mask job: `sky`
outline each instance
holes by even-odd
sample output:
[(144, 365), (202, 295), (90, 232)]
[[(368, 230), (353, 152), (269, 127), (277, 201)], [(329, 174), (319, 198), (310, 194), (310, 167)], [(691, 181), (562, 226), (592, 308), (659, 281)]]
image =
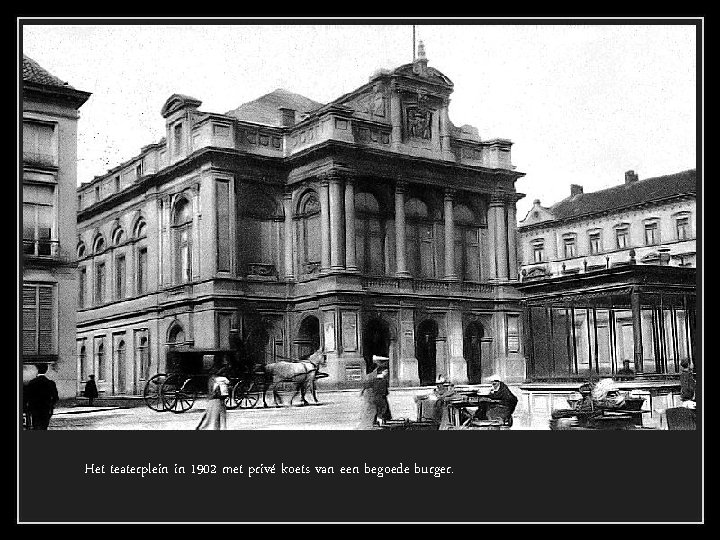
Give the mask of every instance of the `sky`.
[[(623, 183), (625, 170), (634, 170), (641, 179), (696, 168), (696, 29), (692, 25), (640, 24), (593, 25), (489, 25), (469, 19), (462, 24), (416, 25), (416, 37), (424, 42), (429, 65), (453, 80), (449, 119), (457, 126), (469, 124), (478, 128), (481, 139), (502, 138), (513, 140), (512, 163), (524, 176), (516, 182), (516, 190), (527, 195), (518, 202), (518, 220), (523, 219), (536, 198), (546, 207), (570, 195), (570, 184), (582, 184), (586, 193)], [(254, 25), (240, 19), (218, 25), (187, 24), (181, 19), (174, 25), (141, 25), (131, 19), (102, 25), (76, 25), (60, 19), (53, 25), (25, 24), (21, 29), (21, 51), (73, 87), (93, 94), (80, 110), (78, 133), (78, 185), (140, 153), (140, 148), (165, 136), (161, 107), (170, 95), (180, 92), (202, 100), (201, 111), (223, 113), (281, 87), (325, 104), (362, 85), (378, 68), (393, 68), (412, 61), (412, 26), (401, 19), (394, 24), (295, 25)]]

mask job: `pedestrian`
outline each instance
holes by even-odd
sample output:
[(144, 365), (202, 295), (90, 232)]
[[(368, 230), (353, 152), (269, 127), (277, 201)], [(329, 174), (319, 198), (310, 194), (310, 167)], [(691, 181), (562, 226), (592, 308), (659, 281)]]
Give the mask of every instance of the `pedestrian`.
[(361, 412), (361, 418), (357, 429), (371, 429), (377, 425), (385, 423), (392, 418), (389, 403), (387, 397), (389, 393), (389, 359), (385, 357), (373, 356), (373, 361), (377, 367), (369, 374), (363, 385), (360, 395), (364, 397)]
[(47, 430), (56, 404), (59, 400), (57, 389), (55, 382), (47, 378), (45, 374), (48, 368), (47, 364), (36, 364), (38, 374), (35, 378), (28, 382), (24, 389), (23, 396), (24, 406), (29, 416), (30, 429), (35, 430)]
[(225, 365), (210, 376), (208, 382), (208, 405), (195, 430), (222, 430), (226, 429), (227, 416), (226, 401), (229, 395), (229, 381), (225, 376), (227, 369)]
[(94, 399), (98, 397), (98, 392), (94, 374), (90, 374), (84, 388), (83, 396), (88, 399), (88, 406), (92, 407)]
[(618, 380), (632, 380), (635, 374), (633, 370), (630, 366), (630, 360), (623, 360), (623, 367), (617, 371)]
[[(694, 375), (689, 368), (689, 363), (687, 359), (683, 359), (680, 364), (681, 368), (680, 379), (680, 398), (683, 403), (690, 401), (695, 401), (695, 396), (696, 380)], [(684, 404), (683, 406), (688, 406)]]

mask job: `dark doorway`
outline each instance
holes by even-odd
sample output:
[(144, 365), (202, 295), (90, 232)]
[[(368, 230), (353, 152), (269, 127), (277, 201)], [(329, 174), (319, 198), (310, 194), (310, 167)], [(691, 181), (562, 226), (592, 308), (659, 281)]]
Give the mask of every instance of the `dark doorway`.
[(314, 316), (308, 316), (301, 323), (298, 334), (298, 338), (296, 341), (299, 359), (304, 359), (308, 357), (320, 347), (320, 326), (318, 318)]
[(363, 332), (363, 354), (366, 364), (366, 372), (369, 373), (376, 367), (372, 359), (373, 355), (385, 357), (389, 357), (390, 341), (390, 333), (388, 324), (380, 319), (372, 319), (367, 322)]
[(465, 332), (463, 349), (465, 359), (467, 363), (467, 368), (468, 380), (470, 384), (481, 384), (482, 370), (481, 340), (484, 336), (484, 328), (479, 322), (471, 322), (467, 327)]
[(436, 340), (438, 333), (437, 323), (432, 320), (425, 320), (418, 327), (416, 346), (416, 354), (418, 362), (418, 374), (421, 386), (434, 385), (436, 380)]

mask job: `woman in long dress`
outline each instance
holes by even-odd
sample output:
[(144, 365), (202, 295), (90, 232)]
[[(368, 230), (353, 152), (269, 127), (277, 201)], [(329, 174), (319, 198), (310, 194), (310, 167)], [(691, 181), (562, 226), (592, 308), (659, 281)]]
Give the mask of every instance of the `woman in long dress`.
[(222, 430), (226, 429), (227, 415), (225, 402), (229, 392), (229, 380), (223, 375), (224, 371), (221, 370), (213, 376), (210, 376), (208, 381), (209, 389), (209, 397), (207, 407), (195, 430)]

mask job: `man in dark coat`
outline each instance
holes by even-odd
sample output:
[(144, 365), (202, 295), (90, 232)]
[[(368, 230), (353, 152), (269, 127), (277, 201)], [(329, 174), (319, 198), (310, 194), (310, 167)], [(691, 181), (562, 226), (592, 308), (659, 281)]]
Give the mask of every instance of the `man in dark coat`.
[(682, 401), (686, 401), (695, 400), (695, 392), (696, 382), (694, 374), (689, 370), (689, 362), (685, 359), (681, 361), (681, 369), (680, 378), (681, 392), (680, 397)]
[(518, 401), (517, 397), (512, 393), (506, 384), (496, 379), (492, 381), (492, 389), (488, 396), (497, 402), (489, 404), (487, 412), (487, 419), (492, 420), (498, 419), (502, 420), (504, 425), (512, 426), (512, 415), (517, 405)]
[(30, 416), (30, 425), (32, 430), (47, 430), (55, 406), (59, 400), (58, 394), (55, 382), (47, 378), (45, 374), (48, 368), (46, 364), (37, 364), (38, 375), (25, 386), (23, 394), (24, 404)]
[(94, 399), (98, 397), (98, 392), (94, 374), (89, 374), (89, 379), (86, 383), (85, 388), (83, 393), (84, 397), (88, 398), (88, 405), (93, 406)]

